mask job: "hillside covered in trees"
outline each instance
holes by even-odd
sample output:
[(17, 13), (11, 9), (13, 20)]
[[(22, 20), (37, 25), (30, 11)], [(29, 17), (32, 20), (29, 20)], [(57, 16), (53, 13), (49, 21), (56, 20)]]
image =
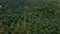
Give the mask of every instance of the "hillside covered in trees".
[(0, 34), (60, 34), (60, 0), (0, 0), (0, 7), (1, 5), (0, 10)]

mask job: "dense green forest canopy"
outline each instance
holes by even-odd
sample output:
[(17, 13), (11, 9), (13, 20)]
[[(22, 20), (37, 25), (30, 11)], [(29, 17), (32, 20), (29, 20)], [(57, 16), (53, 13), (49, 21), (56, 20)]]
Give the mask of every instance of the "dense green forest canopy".
[(0, 0), (0, 4), (3, 8), (4, 9), (0, 9), (0, 34), (60, 34), (60, 6), (59, 2), (60, 2), (59, 0)]

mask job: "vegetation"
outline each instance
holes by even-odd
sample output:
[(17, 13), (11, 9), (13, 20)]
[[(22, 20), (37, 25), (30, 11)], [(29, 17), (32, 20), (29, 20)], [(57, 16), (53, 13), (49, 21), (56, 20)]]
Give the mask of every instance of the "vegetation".
[(60, 10), (58, 9), (60, 9), (58, 5), (60, 4), (56, 3), (60, 0), (0, 0), (0, 5), (2, 5), (3, 9), (0, 9), (0, 34), (60, 34)]

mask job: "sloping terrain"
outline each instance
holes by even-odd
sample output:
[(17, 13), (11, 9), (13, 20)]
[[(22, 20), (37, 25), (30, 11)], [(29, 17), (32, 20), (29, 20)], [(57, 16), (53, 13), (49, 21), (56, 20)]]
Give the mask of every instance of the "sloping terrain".
[[(57, 2), (53, 0), (0, 0), (0, 4), (3, 8), (4, 9), (0, 9), (0, 34), (60, 34), (60, 11), (57, 5)], [(58, 1), (59, 0), (57, 0), (57, 1)]]

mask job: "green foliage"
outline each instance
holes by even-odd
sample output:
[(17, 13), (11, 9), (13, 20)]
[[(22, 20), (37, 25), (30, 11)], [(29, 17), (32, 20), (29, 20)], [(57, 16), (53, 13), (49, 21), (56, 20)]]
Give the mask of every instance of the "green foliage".
[[(58, 9), (58, 6), (56, 6), (56, 1), (55, 0), (0, 0), (0, 3), (3, 6), (3, 9), (2, 10), (0, 10), (0, 34), (60, 34), (60, 10)], [(57, 1), (59, 1), (57, 0)], [(4, 10), (3, 10), (4, 9)]]

